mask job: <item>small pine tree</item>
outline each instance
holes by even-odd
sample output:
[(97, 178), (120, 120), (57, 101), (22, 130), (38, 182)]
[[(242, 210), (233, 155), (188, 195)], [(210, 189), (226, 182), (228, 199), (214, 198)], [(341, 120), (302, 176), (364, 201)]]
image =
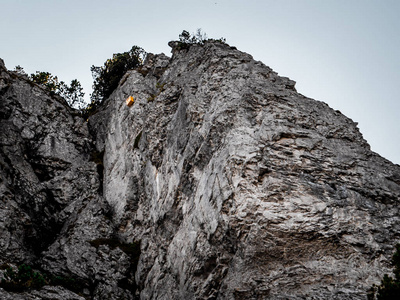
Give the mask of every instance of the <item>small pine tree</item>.
[(197, 29), (196, 33), (190, 34), (188, 31), (184, 30), (182, 32), (179, 36), (179, 40), (177, 41), (178, 45), (178, 50), (189, 49), (191, 45), (197, 44), (198, 45), (204, 45), (205, 42), (210, 41), (218, 42), (222, 43), (226, 43), (226, 39), (224, 38), (216, 39), (208, 38), (206, 33), (202, 32), (201, 28)]
[(47, 72), (36, 71), (36, 73), (30, 75), (30, 79), (34, 82), (41, 85), (45, 86), (47, 90), (55, 94), (58, 89), (59, 85), (58, 78), (57, 76), (53, 76), (51, 73)]
[(82, 110), (85, 106), (84, 98), (85, 92), (84, 94), (83, 89), (80, 83), (77, 79), (74, 79), (69, 86), (62, 81), (60, 83), (58, 90), (59, 95), (66, 99), (69, 105), (72, 107)]
[(51, 93), (56, 94), (62, 97), (67, 101), (68, 105), (74, 108), (79, 109), (83, 109), (85, 105), (84, 98), (84, 94), (83, 89), (80, 83), (77, 79), (72, 80), (69, 86), (62, 81), (59, 82), (57, 76), (53, 76), (51, 73), (47, 72), (36, 71), (36, 73), (30, 75), (30, 80), (38, 84), (42, 85)]
[(16, 65), (18, 66), (15, 66), (14, 72), (15, 72), (21, 75), (26, 75), (25, 71), (24, 71), (23, 67), (19, 66), (21, 65)]
[(91, 68), (92, 75), (94, 80), (93, 87), (93, 92), (91, 95), (91, 104), (94, 108), (111, 95), (111, 94), (117, 87), (122, 77), (127, 71), (138, 67), (142, 65), (145, 57), (146, 53), (143, 49), (137, 46), (133, 46), (130, 51), (122, 53), (113, 54), (112, 59), (107, 59), (103, 66), (99, 67), (93, 65)]

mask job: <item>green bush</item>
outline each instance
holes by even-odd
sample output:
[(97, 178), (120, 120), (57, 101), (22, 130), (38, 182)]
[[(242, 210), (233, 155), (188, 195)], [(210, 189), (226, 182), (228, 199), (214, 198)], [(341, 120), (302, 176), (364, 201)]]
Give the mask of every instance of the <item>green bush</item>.
[(130, 51), (122, 53), (113, 54), (112, 58), (106, 60), (103, 66), (98, 67), (93, 65), (91, 68), (92, 75), (94, 80), (93, 87), (93, 92), (91, 95), (91, 110), (96, 109), (98, 105), (102, 103), (116, 88), (123, 75), (130, 69), (134, 69), (142, 65), (145, 57), (146, 53), (143, 49), (137, 46), (133, 46)]
[(82, 87), (80, 83), (77, 79), (73, 79), (68, 87), (65, 83), (61, 81), (60, 83), (59, 90), (59, 95), (63, 97), (67, 101), (70, 106), (81, 110), (86, 106), (86, 104), (84, 100), (84, 96), (85, 94)]
[(7, 266), (3, 275), (3, 278), (0, 283), (0, 287), (1, 287), (8, 291), (15, 292), (23, 292), (27, 290), (35, 289), (39, 289), (45, 285), (58, 286), (62, 286), (75, 292), (79, 293), (87, 286), (86, 282), (78, 278), (71, 277), (57, 276), (50, 274), (46, 272), (37, 272), (33, 270), (31, 266), (25, 264), (21, 264), (16, 271), (11, 267)]
[[(62, 97), (67, 101), (68, 105), (74, 108), (79, 109), (83, 109), (85, 105), (84, 98), (84, 94), (83, 89), (80, 83), (77, 79), (72, 80), (70, 85), (68, 85), (62, 81), (58, 81), (58, 77), (53, 75), (48, 72), (44, 72), (36, 71), (36, 74), (31, 74), (29, 77), (30, 80), (36, 83), (44, 86), (50, 93), (58, 95)], [(17, 70), (18, 65), (15, 69)]]
[(12, 267), (8, 267), (4, 273), (4, 277), (1, 281), (0, 286), (6, 290), (10, 291), (19, 292), (23, 291), (27, 289), (39, 289), (47, 283), (41, 273), (33, 271), (31, 267), (25, 264), (21, 264), (18, 268), (17, 272), (14, 271)]
[(225, 38), (215, 39), (209, 39), (206, 34), (201, 31), (201, 29), (197, 29), (196, 33), (190, 34), (188, 31), (184, 30), (182, 32), (179, 36), (178, 46), (177, 49), (179, 50), (186, 49), (190, 48), (190, 46), (195, 44), (202, 45), (207, 41), (214, 41), (223, 43), (227, 42)]

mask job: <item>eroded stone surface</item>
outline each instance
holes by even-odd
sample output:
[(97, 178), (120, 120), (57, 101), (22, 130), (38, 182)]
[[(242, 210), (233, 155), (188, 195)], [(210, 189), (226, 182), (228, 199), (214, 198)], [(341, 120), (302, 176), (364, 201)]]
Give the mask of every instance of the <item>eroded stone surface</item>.
[[(147, 65), (144, 72), (131, 71), (124, 82), (106, 103), (105, 109), (91, 120), (93, 128), (101, 128), (97, 139), (99, 150), (105, 150), (105, 168), (104, 191), (106, 200), (115, 208), (121, 232), (129, 240), (142, 240), (142, 253), (136, 278), (140, 286), (142, 299), (304, 299), (365, 299), (367, 289), (388, 270), (393, 247), (399, 236), (399, 167), (372, 152), (353, 121), (328, 107), (325, 103), (304, 97), (296, 92), (293, 81), (279, 76), (270, 69), (250, 56), (226, 45), (207, 42), (205, 46), (193, 46), (187, 51), (176, 51), (162, 74), (154, 71)], [(129, 109), (123, 100), (130, 94), (137, 100)], [(151, 63), (161, 65), (153, 55)]]
[[(0, 296), (6, 299), (47, 299), (53, 293), (55, 299), (217, 299), (366, 299), (366, 291), (390, 271), (390, 260), (399, 235), (400, 167), (372, 152), (353, 121), (322, 103), (296, 93), (294, 81), (280, 76), (268, 67), (235, 48), (216, 42), (207, 42), (204, 46), (194, 45), (187, 50), (173, 49), (172, 59), (164, 55), (149, 55), (143, 68), (129, 71), (122, 79), (119, 86), (87, 124), (58, 97), (51, 96), (40, 87), (5, 69), (0, 60), (0, 119), (1, 125), (0, 180), (0, 264), (32, 264), (44, 272), (77, 279), (82, 286), (76, 293), (60, 286), (46, 286), (42, 289), (15, 294), (0, 289)], [(137, 267), (132, 246), (140, 242), (140, 254)], [(130, 108), (124, 103), (127, 96), (134, 96), (135, 102)]]
[[(40, 272), (74, 280), (79, 287), (77, 292), (88, 299), (133, 299), (132, 292), (118, 286), (121, 279), (128, 280), (132, 271), (130, 257), (119, 248), (107, 246), (107, 241), (117, 239), (111, 208), (102, 196), (100, 174), (92, 156), (96, 153), (93, 148), (93, 144), (86, 122), (59, 97), (50, 95), (41, 87), (31, 82), (23, 76), (8, 71), (1, 64), (0, 85), (0, 144), (0, 193), (1, 197), (0, 218), (0, 264), (2, 268), (24, 264), (31, 265)], [(11, 299), (83, 299), (82, 297), (61, 287), (49, 286), (41, 290), (26, 291), (22, 294), (9, 294), (0, 289), (0, 298)], [(104, 298), (98, 296), (98, 290), (106, 290)]]

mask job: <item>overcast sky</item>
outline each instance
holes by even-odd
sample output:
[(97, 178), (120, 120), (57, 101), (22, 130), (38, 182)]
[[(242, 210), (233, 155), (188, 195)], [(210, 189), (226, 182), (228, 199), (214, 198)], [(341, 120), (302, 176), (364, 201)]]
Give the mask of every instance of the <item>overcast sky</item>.
[(81, 82), (87, 94), (91, 92), (92, 77), (90, 71), (91, 65), (101, 65), (115, 53), (128, 51), (135, 44), (149, 52), (171, 54), (167, 42), (176, 39), (183, 29), (193, 32), (199, 27), (211, 38), (225, 37), (228, 43), (249, 54), (274, 69), (278, 74), (295, 80), (297, 91), (308, 97), (326, 102), (329, 106), (340, 111), (358, 123), (360, 130), (374, 151), (395, 163), (400, 164), (400, 11), (400, 0), (258, 0), (145, 0), (139, 1), (109, 0), (0, 0), (0, 57), (4, 59), (8, 70), (18, 65), (22, 66), (28, 74), (38, 70), (50, 72), (61, 80), (68, 82), (76, 78)]

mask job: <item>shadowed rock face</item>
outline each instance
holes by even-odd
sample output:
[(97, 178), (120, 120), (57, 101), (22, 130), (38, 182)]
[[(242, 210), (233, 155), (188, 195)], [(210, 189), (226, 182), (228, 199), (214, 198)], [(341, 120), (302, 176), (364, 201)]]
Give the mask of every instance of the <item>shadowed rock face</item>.
[(130, 269), (131, 263), (129, 256), (123, 251), (123, 240), (118, 247), (108, 242), (115, 239), (116, 233), (111, 217), (110, 208), (99, 192), (100, 181), (94, 157), (93, 142), (88, 130), (87, 123), (74, 111), (68, 107), (63, 99), (49, 94), (41, 87), (29, 81), (26, 77), (7, 71), (1, 60), (0, 65), (0, 210), (0, 272), (2, 278), (6, 268), (23, 264), (30, 265), (43, 275), (48, 273), (61, 279), (53, 280), (53, 286), (47, 286), (40, 290), (29, 291), (19, 287), (20, 294), (8, 292), (0, 288), (0, 299), (85, 299), (104, 299), (101, 295), (108, 295), (109, 299), (133, 299), (132, 293), (118, 286), (121, 279), (129, 280), (133, 275)]
[[(1, 234), (7, 242), (0, 244), (1, 263), (38, 262), (36, 267), (52, 273), (77, 278), (83, 287), (75, 292), (59, 287), (44, 287), (43, 295), (53, 289), (59, 295), (70, 293), (67, 299), (80, 296), (93, 299), (366, 299), (366, 291), (390, 270), (390, 258), (400, 233), (399, 201), (400, 197), (400, 168), (372, 152), (353, 121), (322, 103), (297, 94), (293, 81), (278, 75), (260, 62), (254, 61), (251, 56), (219, 42), (206, 42), (204, 46), (194, 45), (187, 50), (173, 49), (173, 56), (149, 55), (142, 69), (129, 71), (111, 96), (89, 121), (89, 126), (60, 100), (47, 95), (41, 88), (2, 68), (0, 83), (0, 108), (2, 135), (0, 186), (4, 200), (1, 205)], [(130, 247), (140, 242), (140, 257), (137, 263)], [(94, 156), (102, 156), (103, 174), (96, 167)], [(130, 108), (124, 102), (129, 95), (136, 99)]]

